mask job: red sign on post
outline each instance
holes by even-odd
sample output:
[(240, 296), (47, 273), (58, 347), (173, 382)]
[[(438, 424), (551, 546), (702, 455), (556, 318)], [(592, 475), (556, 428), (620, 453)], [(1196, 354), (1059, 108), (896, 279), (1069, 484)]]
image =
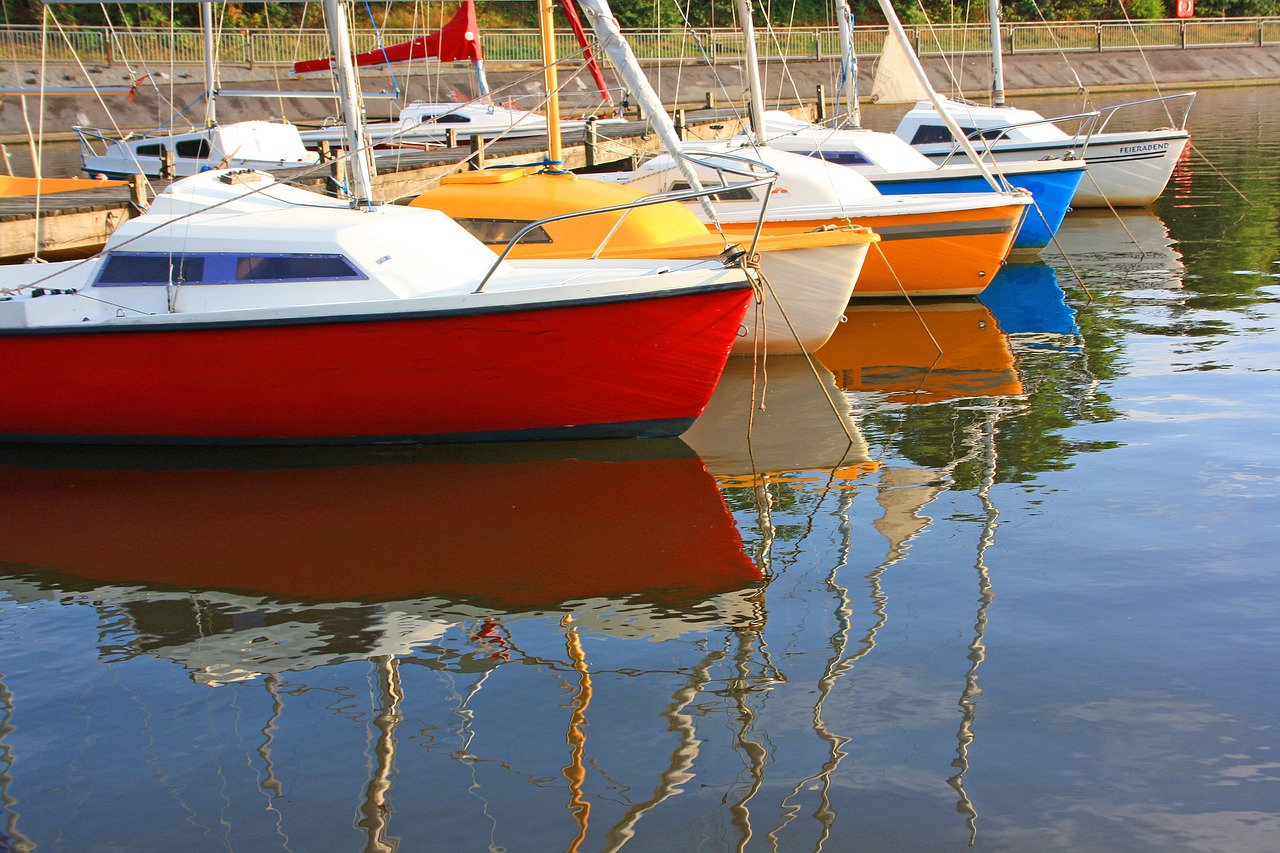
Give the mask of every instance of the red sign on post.
[(1195, 8), (1195, 0), (1175, 0), (1175, 14), (1177, 18), (1189, 18), (1194, 16)]

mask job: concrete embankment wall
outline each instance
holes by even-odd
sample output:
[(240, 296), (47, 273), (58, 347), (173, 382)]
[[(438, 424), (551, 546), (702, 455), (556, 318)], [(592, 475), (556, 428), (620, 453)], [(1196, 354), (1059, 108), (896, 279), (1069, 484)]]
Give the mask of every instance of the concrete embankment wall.
[[(1210, 86), (1280, 84), (1280, 45), (1131, 51), (1015, 54), (1004, 57), (1006, 90), (1012, 94), (1094, 92), (1118, 89), (1168, 92)], [(193, 125), (203, 122), (201, 66), (177, 65), (155, 74), (137, 87), (133, 97), (58, 96), (44, 98), (0, 97), (0, 141), (25, 140), (29, 129), (49, 139), (69, 138), (72, 124), (140, 131), (166, 122), (175, 111), (190, 104), (186, 116)], [(719, 106), (745, 102), (746, 80), (741, 64), (725, 63), (711, 67), (692, 64), (647, 65), (645, 70), (665, 103), (671, 106), (705, 105), (709, 92)], [(770, 105), (814, 101), (818, 86), (823, 86), (828, 99), (834, 101), (838, 68), (834, 61), (765, 62), (766, 88)], [(320, 124), (337, 110), (331, 98), (277, 99), (221, 97), (218, 116), (224, 120), (283, 117), (301, 125)], [(990, 89), (989, 57), (977, 55), (966, 57), (927, 57), (924, 63), (937, 90), (981, 99)], [(465, 99), (475, 95), (472, 74), (460, 63), (428, 74), (396, 72), (409, 100)], [(284, 68), (225, 66), (219, 70), (224, 89), (323, 90), (331, 88), (327, 80), (290, 80)], [(124, 66), (91, 67), (49, 66), (44, 81), (46, 88), (129, 85), (132, 75)], [(504, 97), (535, 96), (541, 89), (540, 75), (532, 68), (508, 68), (499, 65), (490, 68), (491, 85)], [(0, 85), (37, 87), (40, 70), (16, 66), (0, 71)], [(590, 93), (589, 75), (560, 71), (570, 111), (574, 92)], [(368, 93), (390, 88), (387, 70), (364, 73), (363, 86)], [(366, 106), (371, 119), (392, 118), (396, 108), (390, 100), (370, 100)], [(875, 59), (860, 62), (860, 92), (869, 93)]]

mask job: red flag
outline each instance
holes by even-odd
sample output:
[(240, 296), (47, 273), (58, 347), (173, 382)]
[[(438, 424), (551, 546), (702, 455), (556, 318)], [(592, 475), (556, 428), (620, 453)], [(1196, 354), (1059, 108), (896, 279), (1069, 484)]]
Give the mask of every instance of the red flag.
[[(405, 42), (379, 48), (356, 55), (354, 59), (356, 66), (371, 66), (436, 56), (442, 62), (465, 60), (482, 61), (483, 57), (475, 14), (474, 0), (464, 0), (455, 15), (440, 29), (430, 34)], [(294, 64), (294, 73), (302, 73), (329, 70), (333, 67), (334, 59), (326, 59), (302, 61)]]

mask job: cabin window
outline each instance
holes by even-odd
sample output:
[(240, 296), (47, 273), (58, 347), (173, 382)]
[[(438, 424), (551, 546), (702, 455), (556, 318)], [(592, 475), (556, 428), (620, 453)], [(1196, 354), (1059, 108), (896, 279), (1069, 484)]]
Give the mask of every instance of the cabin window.
[[(757, 197), (750, 187), (734, 188), (712, 194), (711, 199), (718, 201), (756, 201)], [(692, 189), (687, 181), (675, 181), (670, 187), (670, 191), (678, 192)], [(712, 188), (715, 184), (704, 184), (704, 188)]]
[(824, 160), (833, 164), (847, 166), (873, 165), (872, 161), (859, 151), (823, 150), (819, 151), (800, 152), (810, 157)]
[(159, 157), (163, 156), (163, 146), (160, 144), (146, 144), (135, 147), (135, 152), (137, 156), (148, 157)]
[[(910, 144), (952, 143), (955, 139), (945, 125), (921, 125), (917, 130)], [(979, 132), (977, 128), (961, 126), (961, 131), (970, 139), (982, 138), (987, 139), (997, 139), (1002, 137), (1006, 131), (997, 129)]]
[(185, 254), (129, 252), (112, 252), (108, 256), (96, 283), (101, 286), (139, 286), (181, 284), (217, 285), (243, 283), (357, 280), (367, 278), (350, 261), (341, 255), (321, 254), (276, 254), (250, 255), (227, 253)]
[(195, 283), (202, 281), (204, 271), (204, 257), (198, 256), (171, 254), (112, 253), (108, 257), (96, 284), (103, 286), (156, 285)]
[(254, 255), (238, 257), (236, 264), (235, 280), (242, 282), (289, 281), (300, 281), (312, 279), (335, 280), (363, 278), (361, 274), (355, 270), (347, 259), (339, 255)]
[(176, 155), (179, 157), (195, 159), (207, 159), (210, 155), (210, 145), (208, 140), (204, 138), (178, 141), (175, 146)]
[[(506, 245), (521, 229), (530, 224), (531, 220), (458, 218), (454, 220), (484, 244), (491, 245)], [(554, 242), (541, 225), (524, 235), (521, 243), (540, 243), (545, 244)]]
[(456, 114), (448, 114), (437, 116), (424, 116), (422, 120), (423, 123), (430, 121), (442, 124), (462, 124), (472, 122), (469, 117), (454, 113)]
[(911, 145), (945, 143), (950, 143), (954, 141), (950, 131), (945, 125), (920, 125), (910, 142)]

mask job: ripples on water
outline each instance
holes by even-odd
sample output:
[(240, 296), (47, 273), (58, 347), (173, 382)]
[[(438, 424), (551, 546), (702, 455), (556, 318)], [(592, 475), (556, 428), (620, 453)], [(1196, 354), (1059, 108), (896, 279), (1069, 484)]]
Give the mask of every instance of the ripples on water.
[(1275, 850), (1280, 842), (1275, 549), (1280, 488), (1276, 395), (1280, 98), (1273, 88), (1201, 93), (1193, 112), (1194, 154), (1153, 211), (1070, 214), (1060, 239), (1067, 256), (1007, 268), (980, 302), (855, 306), (814, 370), (796, 358), (771, 361), (752, 443), (744, 442), (748, 405), (763, 378), (736, 359), (707, 416), (680, 442), (325, 453), (139, 454), (5, 450), (0, 456), (0, 849), (103, 850), (716, 850), (739, 849)]

